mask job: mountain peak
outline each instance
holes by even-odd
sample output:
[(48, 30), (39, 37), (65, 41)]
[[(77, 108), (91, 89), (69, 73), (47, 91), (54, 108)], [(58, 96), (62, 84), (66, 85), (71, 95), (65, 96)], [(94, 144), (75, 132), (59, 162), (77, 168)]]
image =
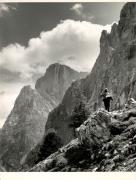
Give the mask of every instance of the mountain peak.
[(136, 12), (135, 14), (136, 8), (136, 3), (134, 2), (129, 2), (125, 4), (121, 11), (120, 15), (120, 19), (129, 19), (133, 20), (134, 17), (136, 17)]
[(51, 71), (54, 71), (55, 70), (60, 72), (60, 74), (62, 70), (63, 71), (66, 69), (70, 71), (74, 71), (77, 72), (77, 71), (73, 69), (66, 65), (58, 63), (54, 63), (50, 65), (49, 65), (47, 69), (45, 74)]
[(63, 65), (59, 63), (54, 63), (50, 65), (49, 64), (48, 70), (49, 68), (58, 67), (63, 67), (67, 65)]
[(135, 39), (136, 29), (136, 3), (130, 2), (132, 3), (128, 2), (130, 3), (126, 3), (122, 9), (120, 15), (120, 20), (118, 26), (118, 30), (119, 36), (121, 40), (121, 42), (126, 42), (133, 41)]
[(21, 90), (21, 94), (24, 93), (31, 94), (33, 91), (32, 87), (29, 85), (24, 86)]
[(46, 92), (48, 94), (58, 102), (60, 102), (62, 99), (66, 90), (71, 84), (74, 81), (81, 78), (85, 77), (86, 74), (84, 73), (80, 73), (76, 71), (65, 65), (62, 65), (58, 63), (54, 63), (56, 64), (53, 64), (48, 67), (44, 76), (37, 80), (35, 87), (40, 94), (44, 97)]

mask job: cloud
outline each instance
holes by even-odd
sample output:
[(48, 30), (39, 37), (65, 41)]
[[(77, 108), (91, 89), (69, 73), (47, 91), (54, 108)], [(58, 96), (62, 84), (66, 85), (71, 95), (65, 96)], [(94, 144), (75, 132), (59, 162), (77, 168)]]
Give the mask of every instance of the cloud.
[(91, 71), (91, 67), (92, 68), (99, 53), (99, 41), (101, 33), (103, 29), (110, 31), (111, 25), (104, 26), (84, 21), (65, 20), (60, 22), (56, 27), (49, 31), (43, 32), (38, 36), (40, 37), (30, 39), (27, 47), (22, 46), (16, 43), (3, 48), (0, 52), (0, 92), (6, 92), (1, 94), (0, 113), (0, 119), (1, 125), (5, 120), (7, 116), (10, 112), (13, 106), (15, 100), (22, 86), (28, 84), (33, 83), (33, 79), (44, 74), (46, 69), (50, 64), (58, 62), (69, 66), (79, 71)]
[(14, 5), (10, 5), (6, 3), (0, 3), (0, 17), (1, 17), (6, 13), (8, 13), (12, 10), (16, 10), (16, 7)]
[(0, 67), (10, 72), (15, 73), (20, 73), (20, 77), (25, 78), (23, 79), (29, 78), (30, 75), (31, 77), (31, 72), (32, 70), (29, 64), (29, 59), (25, 58), (25, 51), (26, 51), (25, 47), (22, 46), (18, 44), (12, 44), (2, 49), (0, 53)]
[(12, 44), (8, 46), (3, 48), (0, 52), (0, 67), (5, 70), (14, 73), (18, 73), (19, 78), (27, 79), (31, 78), (36, 73), (40, 74), (44, 73), (45, 69), (48, 65), (52, 63), (59, 62), (64, 64), (68, 64), (72, 67), (78, 70), (91, 70), (92, 67), (98, 55), (99, 51), (99, 41), (102, 29), (105, 29), (109, 31), (112, 25), (103, 26), (84, 21), (65, 20), (60, 22), (55, 28), (49, 31), (42, 32), (39, 37), (30, 39), (28, 43), (28, 47), (21, 46), (20, 44)]
[(83, 12), (83, 7), (81, 3), (76, 3), (78, 4), (74, 4), (70, 10), (74, 11), (77, 15), (81, 15)]
[(80, 3), (76, 3), (78, 4), (74, 4), (70, 9), (72, 11), (79, 17), (79, 19), (86, 21), (91, 21), (95, 18), (94, 17), (90, 12), (85, 11), (84, 6)]

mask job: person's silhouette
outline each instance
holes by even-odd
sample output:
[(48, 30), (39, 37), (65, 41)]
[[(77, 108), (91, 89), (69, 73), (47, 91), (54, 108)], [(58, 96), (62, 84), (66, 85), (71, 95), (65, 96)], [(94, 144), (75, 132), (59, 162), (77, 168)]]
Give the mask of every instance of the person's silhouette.
[(113, 99), (107, 88), (106, 87), (101, 95), (103, 98), (104, 105), (106, 110), (109, 111), (110, 109), (110, 101), (113, 100)]

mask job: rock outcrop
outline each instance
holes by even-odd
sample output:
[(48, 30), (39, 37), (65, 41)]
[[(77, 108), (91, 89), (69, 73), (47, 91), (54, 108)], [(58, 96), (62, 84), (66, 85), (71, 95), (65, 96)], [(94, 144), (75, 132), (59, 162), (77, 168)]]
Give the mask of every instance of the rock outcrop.
[(56, 171), (67, 172), (95, 171), (136, 171), (136, 101), (132, 100), (122, 109), (117, 111), (110, 112), (100, 109), (94, 113), (90, 115), (90, 116), (77, 130), (77, 139), (72, 140), (70, 143), (63, 147), (43, 161), (39, 163), (30, 170), (30, 172), (41, 172), (45, 171), (52, 172)]
[[(74, 82), (71, 86), (66, 92), (63, 99), (61, 104), (50, 113), (47, 122), (46, 126), (46, 130), (53, 128), (57, 131), (61, 138), (64, 144), (67, 144), (70, 140), (74, 138), (74, 134), (69, 127), (69, 120), (73, 110), (77, 103), (76, 93), (77, 91), (81, 101), (82, 101), (82, 97), (86, 99), (87, 103), (92, 111), (96, 111), (98, 107), (103, 107), (103, 103), (100, 95), (103, 89), (107, 87), (110, 91), (113, 96), (113, 102), (111, 105), (111, 110), (118, 109), (122, 107), (127, 101), (130, 97), (136, 98), (136, 93), (135, 89), (136, 85), (136, 52), (135, 54), (136, 48), (135, 44), (136, 42), (136, 33), (135, 29), (136, 19), (136, 3), (127, 3), (123, 8), (121, 12), (119, 24), (113, 24), (110, 34), (103, 30), (100, 40), (100, 53), (92, 70), (90, 74), (85, 78), (81, 80)], [(76, 92), (74, 91), (76, 86)], [(56, 123), (59, 121), (59, 124)]]

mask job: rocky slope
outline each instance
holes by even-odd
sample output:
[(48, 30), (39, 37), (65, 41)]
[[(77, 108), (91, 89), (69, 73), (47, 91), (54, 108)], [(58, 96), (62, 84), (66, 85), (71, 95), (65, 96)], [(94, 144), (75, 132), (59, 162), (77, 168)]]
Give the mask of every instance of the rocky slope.
[[(37, 79), (36, 85), (36, 89), (33, 89), (29, 86), (24, 87), (21, 91), (15, 102), (14, 107), (7, 119), (3, 127), (1, 132), (0, 145), (0, 159), (3, 167), (8, 171), (18, 171), (21, 169), (25, 159), (27, 155), (41, 140), (44, 135), (45, 130), (45, 126), (49, 112), (55, 108), (59, 102), (64, 93), (66, 89), (75, 78), (81, 77), (79, 73), (65, 66), (56, 64), (50, 66), (44, 76), (38, 80)], [(59, 78), (55, 81), (54, 77)], [(63, 79), (64, 73), (65, 75)], [(61, 88), (63, 88), (62, 90), (61, 92)], [(66, 80), (67, 77), (67, 82)]]
[(131, 98), (128, 103), (123, 109), (116, 111), (110, 112), (100, 109), (89, 116), (89, 117), (77, 130), (77, 138), (73, 140), (68, 144), (60, 149), (55, 153), (51, 155), (46, 159), (42, 161), (28, 171), (33, 172), (41, 172), (45, 171), (52, 172), (58, 171), (65, 172), (70, 172), (93, 171), (136, 171), (136, 102)]
[(70, 121), (70, 117), (74, 109), (77, 104), (77, 99), (82, 102), (82, 99), (86, 99), (88, 105), (92, 111), (96, 110), (98, 108), (104, 106), (100, 95), (103, 89), (106, 87), (109, 89), (113, 96), (113, 102), (111, 106), (111, 110), (120, 108), (124, 105), (128, 98), (136, 98), (136, 93), (135, 89), (136, 83), (136, 48), (135, 44), (136, 40), (136, 33), (135, 29), (136, 25), (136, 3), (127, 3), (123, 8), (120, 15), (120, 20), (118, 24), (113, 24), (111, 31), (109, 34), (105, 31), (103, 31), (100, 40), (100, 53), (92, 70), (90, 74), (85, 78), (81, 80), (74, 82), (71, 86), (66, 92), (61, 104), (50, 113), (46, 125), (46, 131), (51, 128), (55, 129), (61, 138), (64, 144), (67, 144), (70, 140), (74, 138), (74, 133), (69, 127)]
[(56, 63), (51, 65), (50, 65), (46, 72), (44, 76), (37, 80), (36, 84), (35, 86), (38, 92), (43, 96), (44, 96), (44, 93), (47, 93), (58, 102), (60, 102), (62, 99), (65, 93), (65, 92), (71, 84), (74, 81), (81, 78), (85, 77), (88, 74), (85, 72), (80, 72), (80, 73), (74, 70), (67, 66)]

